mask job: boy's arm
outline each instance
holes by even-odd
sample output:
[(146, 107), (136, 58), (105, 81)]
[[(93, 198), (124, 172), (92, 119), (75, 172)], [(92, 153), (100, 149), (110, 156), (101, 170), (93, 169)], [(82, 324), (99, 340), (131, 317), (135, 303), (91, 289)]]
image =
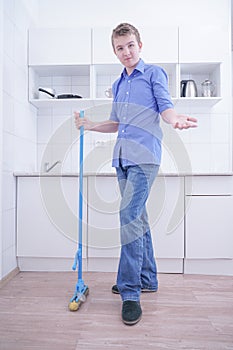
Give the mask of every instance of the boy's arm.
[(197, 119), (186, 115), (177, 114), (175, 110), (173, 108), (169, 108), (162, 112), (161, 115), (162, 119), (167, 123), (172, 125), (175, 129), (177, 128), (181, 130), (183, 129), (187, 129), (191, 127), (197, 127)]
[(105, 133), (113, 133), (118, 131), (118, 123), (110, 120), (108, 120), (100, 122), (94, 122), (85, 117), (84, 118), (80, 118), (79, 112), (74, 112), (75, 122), (76, 128), (79, 129), (80, 129), (81, 126), (84, 126), (84, 129), (87, 130)]

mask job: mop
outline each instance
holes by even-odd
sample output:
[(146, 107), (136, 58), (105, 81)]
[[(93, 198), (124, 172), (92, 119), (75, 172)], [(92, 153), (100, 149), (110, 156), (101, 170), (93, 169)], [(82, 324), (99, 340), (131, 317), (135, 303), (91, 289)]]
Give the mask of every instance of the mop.
[[(87, 296), (89, 292), (88, 286), (84, 284), (84, 281), (82, 277), (82, 230), (83, 208), (83, 149), (84, 129), (83, 125), (80, 129), (80, 150), (79, 165), (80, 167), (79, 182), (79, 232), (78, 247), (77, 251), (75, 255), (74, 263), (72, 267), (74, 271), (78, 268), (78, 280), (76, 284), (75, 292), (72, 298), (71, 298), (68, 306), (70, 311), (77, 311), (83, 302), (85, 302)], [(83, 118), (84, 116), (84, 111), (80, 111), (80, 117)]]

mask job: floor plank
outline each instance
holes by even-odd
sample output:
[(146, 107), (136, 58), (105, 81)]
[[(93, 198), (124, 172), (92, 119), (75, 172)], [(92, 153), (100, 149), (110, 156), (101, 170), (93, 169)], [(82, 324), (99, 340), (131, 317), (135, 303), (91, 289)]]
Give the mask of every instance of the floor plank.
[(74, 292), (77, 277), (76, 273), (32, 272), (24, 272), (17, 275), (0, 289), (0, 350), (39, 350), (63, 350), (136, 349), (161, 350), (165, 349), (206, 350), (233, 350), (233, 277), (196, 275), (164, 274), (159, 275), (159, 289), (157, 293), (142, 294), (141, 299), (143, 318), (137, 325), (130, 327), (123, 324), (121, 320), (121, 303), (120, 296), (111, 293), (111, 287), (117, 276), (113, 273), (96, 273), (88, 272), (84, 273), (84, 279), (90, 290), (87, 300), (77, 312), (69, 312), (67, 305)]

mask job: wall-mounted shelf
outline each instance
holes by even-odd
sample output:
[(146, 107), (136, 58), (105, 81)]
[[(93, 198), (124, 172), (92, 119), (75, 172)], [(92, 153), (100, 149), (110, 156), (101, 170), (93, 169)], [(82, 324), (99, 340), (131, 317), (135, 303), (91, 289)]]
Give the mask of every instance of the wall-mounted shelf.
[(221, 97), (196, 97), (192, 98), (186, 97), (181, 97), (177, 99), (175, 105), (184, 107), (189, 106), (192, 104), (192, 106), (196, 106), (211, 107), (218, 103), (220, 100), (221, 102)]
[[(84, 99), (74, 99), (76, 98), (68, 99), (52, 99), (31, 99), (30, 102), (32, 105), (39, 109), (42, 108), (55, 108), (68, 107), (72, 109), (75, 108), (79, 109), (84, 109), (91, 108), (97, 106), (111, 104), (112, 102), (112, 98), (106, 98)], [(192, 106), (196, 106), (211, 107), (220, 101), (221, 101), (221, 97), (209, 97), (211, 98), (204, 97), (200, 97), (190, 98), (187, 97), (183, 98), (171, 98), (175, 106), (184, 107), (192, 105)]]
[(51, 108), (66, 107), (70, 107), (72, 108), (77, 106), (79, 109), (82, 108), (88, 108), (89, 106), (93, 106), (97, 104), (102, 104), (110, 102), (106, 99), (90, 100), (92, 99), (79, 99), (73, 98), (71, 99), (34, 99), (30, 100), (30, 103), (34, 105), (35, 107), (40, 108)]
[[(221, 82), (220, 76), (221, 64), (220, 62), (213, 63), (213, 62), (209, 63), (203, 62), (196, 62), (194, 63), (180, 63), (179, 65), (180, 77), (180, 81), (183, 80), (190, 79), (194, 80), (197, 86), (198, 96), (198, 98), (202, 97), (202, 91), (201, 86), (202, 82), (206, 79), (208, 79), (214, 83), (215, 87), (213, 94), (213, 97), (214, 98), (221, 96), (221, 86), (220, 82)], [(203, 103), (204, 101), (208, 101), (203, 99)], [(211, 96), (211, 102), (212, 100), (213, 102), (212, 98)]]
[(68, 107), (73, 108), (77, 107), (79, 109), (85, 109), (91, 107), (107, 104), (111, 104), (113, 99), (109, 98), (105, 98), (89, 99), (79, 99), (74, 98), (68, 99), (56, 99), (50, 98), (48, 99), (31, 99), (30, 102), (32, 105), (39, 109), (40, 108), (51, 108)]

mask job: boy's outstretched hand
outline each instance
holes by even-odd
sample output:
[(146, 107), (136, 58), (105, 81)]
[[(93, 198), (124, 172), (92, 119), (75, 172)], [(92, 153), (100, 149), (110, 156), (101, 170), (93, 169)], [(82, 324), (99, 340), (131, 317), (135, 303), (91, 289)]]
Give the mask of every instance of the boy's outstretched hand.
[(175, 110), (171, 108), (169, 108), (161, 113), (162, 119), (173, 126), (173, 128), (183, 130), (181, 129), (185, 129), (197, 127), (197, 119), (193, 117), (185, 115), (179, 114), (177, 114)]
[(197, 124), (197, 120), (196, 118), (184, 115), (177, 115), (173, 122), (172, 123), (173, 128), (183, 130), (181, 129), (186, 129), (195, 127), (199, 126)]

